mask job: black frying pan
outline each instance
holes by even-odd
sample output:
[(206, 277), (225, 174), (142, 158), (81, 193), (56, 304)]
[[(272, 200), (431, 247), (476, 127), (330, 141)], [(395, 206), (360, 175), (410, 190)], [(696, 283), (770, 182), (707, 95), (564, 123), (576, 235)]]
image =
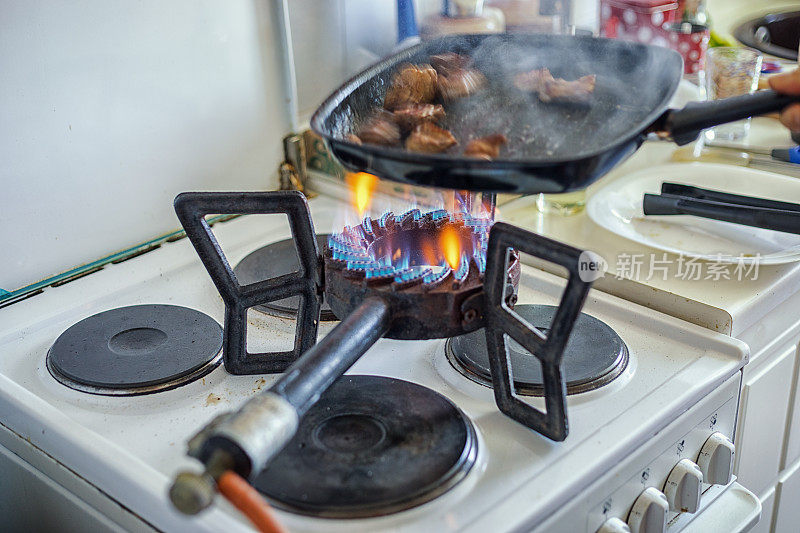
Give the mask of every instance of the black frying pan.
[[(450, 36), (417, 45), (381, 61), (349, 80), (325, 101), (310, 120), (312, 129), (325, 138), (332, 153), (351, 171), (365, 171), (381, 177), (411, 184), (480, 191), (531, 193), (560, 193), (585, 188), (637, 150), (649, 132), (669, 137), (681, 145), (692, 141), (707, 127), (781, 109), (798, 98), (778, 95), (771, 91), (711, 102), (693, 103), (680, 110), (666, 109), (683, 73), (681, 56), (669, 49), (601, 38), (532, 34)], [(428, 63), (431, 55), (448, 51), (468, 55), (489, 81), (489, 87), (476, 95), (444, 104), (447, 116), (442, 126), (452, 131), (461, 144), (443, 154), (422, 154), (370, 144), (358, 145), (346, 140), (375, 109), (382, 107), (386, 87), (396, 69), (404, 63)], [(587, 74), (596, 74), (598, 82), (590, 106), (539, 103), (537, 97), (514, 88), (513, 75), (541, 67), (548, 67), (555, 77), (571, 80)], [(501, 132), (510, 139), (497, 160), (485, 161), (463, 156), (463, 149), (470, 138)]]

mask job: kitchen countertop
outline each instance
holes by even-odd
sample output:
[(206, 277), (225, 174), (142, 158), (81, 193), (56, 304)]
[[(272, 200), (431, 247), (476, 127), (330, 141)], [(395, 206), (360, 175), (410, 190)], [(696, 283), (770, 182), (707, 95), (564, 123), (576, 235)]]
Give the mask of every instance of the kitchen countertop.
[[(760, 265), (757, 279), (737, 280), (692, 281), (677, 277), (677, 261), (672, 261), (665, 279), (655, 276), (648, 280), (636, 280), (618, 276), (616, 260), (621, 254), (643, 254), (642, 274), (646, 273), (650, 259), (660, 260), (663, 252), (626, 239), (596, 225), (584, 211), (571, 216), (543, 213), (537, 210), (535, 195), (518, 199), (502, 207), (500, 211), (500, 219), (523, 227), (577, 247), (596, 251), (607, 261), (609, 269), (605, 276), (594, 283), (596, 288), (651, 307), (659, 308), (672, 315), (720, 332), (737, 336), (800, 289), (800, 263), (777, 265)], [(671, 156), (677, 146), (667, 142), (648, 142), (632, 157), (613, 172), (588, 189), (588, 195), (627, 174), (658, 165), (672, 163)], [(792, 145), (788, 133), (774, 119), (756, 118), (753, 122), (749, 139), (750, 144), (772, 147)]]

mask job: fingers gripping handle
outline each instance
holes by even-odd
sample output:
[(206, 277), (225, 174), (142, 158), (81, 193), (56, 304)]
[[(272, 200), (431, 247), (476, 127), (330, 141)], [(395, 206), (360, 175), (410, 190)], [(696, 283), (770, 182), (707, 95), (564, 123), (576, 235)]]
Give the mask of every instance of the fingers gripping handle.
[[(486, 338), (495, 399), (500, 410), (511, 418), (553, 440), (564, 441), (568, 432), (566, 408), (566, 388), (561, 369), (564, 350), (575, 322), (579, 316), (592, 282), (581, 279), (581, 250), (569, 246), (504, 223), (496, 223), (491, 230), (487, 251), (487, 263), (484, 289), (486, 293)], [(503, 301), (508, 253), (510, 248), (564, 267), (569, 273), (568, 281), (549, 331), (547, 334), (523, 322), (507, 308)], [(513, 372), (507, 355), (505, 338), (506, 334), (524, 347), (538, 359), (542, 367), (546, 411), (542, 411), (520, 400), (516, 395), (513, 384)]]
[[(227, 371), (233, 374), (281, 373), (303, 353), (315, 344), (321, 303), (321, 262), (309, 209), (305, 197), (297, 191), (275, 191), (271, 192), (189, 192), (178, 195), (174, 202), (175, 211), (187, 235), (212, 279), (226, 306), (223, 349), (223, 359)], [(246, 285), (240, 285), (218, 242), (205, 218), (209, 214), (287, 214), (300, 262), (301, 271)], [(301, 297), (296, 329), (294, 346), (291, 351), (253, 354), (247, 352), (247, 308), (294, 295)]]

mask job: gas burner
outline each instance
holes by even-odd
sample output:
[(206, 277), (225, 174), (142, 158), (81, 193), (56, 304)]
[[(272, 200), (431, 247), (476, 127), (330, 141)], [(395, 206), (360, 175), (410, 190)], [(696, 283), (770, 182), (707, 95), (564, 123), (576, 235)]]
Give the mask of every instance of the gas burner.
[[(293, 238), (281, 241), (269, 244), (254, 251), (241, 260), (233, 270), (240, 284), (245, 285), (299, 271), (299, 263), (295, 244)], [(299, 304), (300, 296), (294, 296), (284, 299), (255, 306), (254, 309), (267, 314), (287, 318), (296, 318)], [(325, 301), (321, 306), (320, 321), (333, 321), (338, 320)], [(320, 250), (326, 250), (329, 234), (317, 235), (318, 246)]]
[(442, 209), (422, 214), (419, 209), (413, 209), (397, 217), (391, 212), (384, 213), (377, 221), (367, 217), (358, 226), (346, 226), (341, 233), (334, 233), (329, 237), (330, 256), (341, 267), (351, 271), (351, 277), (362, 277), (371, 285), (391, 284), (393, 289), (407, 288), (414, 285), (421, 285), (423, 289), (431, 289), (449, 281), (455, 284), (462, 284), (466, 282), (471, 270), (475, 270), (479, 276), (484, 273), (486, 265), (486, 252), (492, 221), (486, 218), (474, 217), (466, 213), (450, 213)]
[[(392, 309), (393, 323), (385, 337), (398, 339), (424, 339), (454, 337), (482, 327), (482, 317), (473, 298), (482, 293), (489, 232), (493, 223), (489, 219), (473, 217), (464, 213), (453, 214), (441, 209), (422, 214), (417, 208), (398, 216), (388, 212), (375, 221), (368, 217), (359, 225), (346, 227), (329, 238), (329, 248), (324, 255), (325, 267), (326, 299), (337, 316), (349, 316), (365, 299), (376, 296), (387, 302)], [(519, 263), (516, 254), (512, 252), (507, 271), (507, 287), (505, 293), (510, 305), (514, 304), (519, 276)]]
[[(587, 314), (580, 314), (565, 349), (562, 366), (568, 394), (575, 394), (599, 388), (619, 376), (627, 366), (629, 358), (627, 346), (615, 331), (605, 323)], [(449, 361), (458, 371), (470, 379), (486, 386), (491, 386), (490, 370), (485, 336), (481, 330), (447, 340), (445, 351)], [(517, 393), (532, 396), (543, 396), (543, 386), (541, 366), (538, 360), (512, 339), (508, 339), (508, 352), (514, 371), (514, 387)], [(557, 308), (552, 306), (536, 305), (517, 305), (513, 311), (540, 331), (547, 332)]]
[(47, 354), (47, 368), (55, 379), (70, 388), (88, 393), (113, 396), (130, 396), (164, 391), (186, 384), (207, 374), (221, 362), (222, 328), (210, 317), (196, 310), (172, 305), (138, 305), (109, 310), (89, 317), (73, 325), (59, 336)]
[(347, 518), (380, 516), (417, 506), (439, 496), (465, 478), (475, 461), (477, 453), (476, 434), (469, 419), (445, 397), (425, 387), (401, 380), (377, 376), (347, 375), (339, 379), (302, 418), (296, 435), (255, 480), (254, 485), (277, 507), (296, 513), (324, 517)]

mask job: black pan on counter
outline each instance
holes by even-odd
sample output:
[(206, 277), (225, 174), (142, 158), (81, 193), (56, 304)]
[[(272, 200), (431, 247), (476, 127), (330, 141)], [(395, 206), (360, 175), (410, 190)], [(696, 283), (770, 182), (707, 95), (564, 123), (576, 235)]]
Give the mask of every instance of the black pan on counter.
[[(410, 184), (479, 191), (526, 193), (562, 193), (585, 188), (636, 151), (650, 132), (683, 144), (693, 141), (704, 128), (781, 109), (797, 99), (768, 91), (711, 102), (693, 103), (678, 111), (667, 107), (683, 73), (682, 58), (675, 52), (665, 48), (602, 38), (537, 34), (453, 35), (408, 48), (371, 66), (336, 90), (312, 116), (311, 128), (325, 139), (333, 155), (349, 170), (370, 172), (380, 177)], [(461, 143), (443, 154), (420, 154), (397, 147), (350, 143), (345, 136), (357, 132), (362, 122), (383, 105), (384, 94), (394, 72), (404, 63), (427, 64), (431, 55), (452, 51), (472, 57), (472, 64), (488, 78), (488, 87), (472, 96), (444, 103), (447, 116), (442, 123)], [(543, 104), (536, 96), (517, 90), (513, 83), (513, 75), (546, 66), (554, 76), (570, 80), (589, 74), (596, 74), (596, 87), (590, 105)], [(463, 156), (463, 148), (470, 139), (495, 133), (505, 134), (509, 141), (496, 160), (489, 161)]]

